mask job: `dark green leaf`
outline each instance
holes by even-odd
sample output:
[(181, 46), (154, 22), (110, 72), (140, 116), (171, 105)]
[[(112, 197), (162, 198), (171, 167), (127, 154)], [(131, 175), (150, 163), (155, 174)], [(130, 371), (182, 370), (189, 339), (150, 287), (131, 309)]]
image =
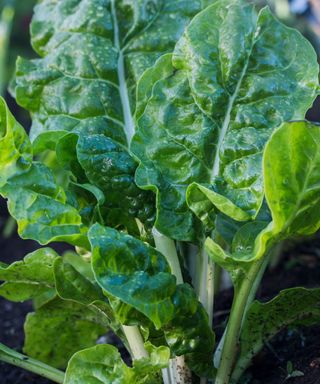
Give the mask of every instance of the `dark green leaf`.
[[(136, 178), (138, 185), (158, 192), (156, 228), (170, 237), (180, 240), (196, 240), (197, 225), (186, 203), (186, 189), (188, 205), (207, 225), (212, 223), (212, 213), (217, 209), (237, 220), (244, 221), (256, 217), (263, 201), (262, 154), (266, 142), (274, 129), (286, 120), (303, 118), (315, 98), (318, 85), (318, 67), (316, 55), (311, 46), (298, 32), (288, 28), (275, 20), (268, 9), (263, 9), (258, 15), (251, 4), (238, 0), (219, 0), (194, 18), (179, 41), (173, 54), (173, 60), (159, 61), (150, 73), (149, 79), (154, 83), (140, 96), (143, 113), (137, 123), (139, 128), (133, 140), (132, 149), (141, 162)], [(168, 68), (163, 70), (164, 61)]]

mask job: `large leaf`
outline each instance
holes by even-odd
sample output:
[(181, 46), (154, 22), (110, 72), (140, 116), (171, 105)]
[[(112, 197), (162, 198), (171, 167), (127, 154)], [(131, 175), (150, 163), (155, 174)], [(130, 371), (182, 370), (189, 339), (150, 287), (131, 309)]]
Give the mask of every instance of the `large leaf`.
[(225, 268), (234, 273), (239, 262), (244, 261), (248, 262), (263, 257), (274, 244), (281, 240), (300, 235), (310, 235), (316, 232), (320, 227), (320, 170), (320, 127), (305, 121), (284, 123), (272, 135), (265, 148), (263, 160), (263, 170), (265, 195), (272, 217), (271, 222), (263, 221), (256, 221), (246, 224), (239, 229), (234, 236), (230, 253), (226, 252), (210, 238), (206, 239), (206, 246), (210, 256)]
[(42, 248), (32, 253), (28, 254), (22, 261), (18, 261), (6, 267), (0, 267), (0, 280), (5, 281), (0, 287), (0, 295), (11, 301), (23, 301), (33, 299), (50, 291), (55, 291), (55, 286), (53, 269), (54, 261), (59, 257), (56, 252), (49, 248)]
[(302, 324), (305, 322), (310, 325), (319, 323), (320, 319), (320, 289), (291, 288), (282, 292), (272, 300), (266, 303), (261, 303), (256, 301), (250, 306), (241, 332), (240, 343), (241, 346), (239, 358), (236, 365), (233, 378), (234, 382), (238, 379), (240, 374), (247, 368), (251, 361), (252, 357), (258, 353), (262, 349), (264, 344), (269, 340), (277, 333), (289, 325)]
[(149, 348), (150, 357), (135, 361), (133, 368), (129, 368), (122, 360), (118, 351), (114, 346), (108, 345), (99, 345), (76, 353), (69, 362), (64, 383), (67, 384), (86, 384), (90, 382), (90, 384), (111, 384), (115, 383), (122, 384), (140, 384), (144, 383), (152, 384), (161, 383), (160, 375), (156, 376), (160, 369), (168, 365), (170, 354), (169, 349), (164, 347), (154, 348)]
[[(89, 231), (89, 238), (92, 248), (92, 264), (97, 282), (107, 293), (117, 299), (110, 299), (117, 313), (121, 309), (128, 318), (133, 308), (151, 320), (156, 328), (164, 332), (164, 336), (174, 355), (188, 355), (190, 367), (199, 375), (212, 376), (212, 354), (214, 346), (214, 336), (209, 326), (206, 312), (198, 301), (192, 288), (187, 284), (176, 285), (176, 278), (171, 274), (169, 265), (164, 256), (155, 249), (143, 242), (123, 233), (95, 224)], [(134, 312), (136, 324), (145, 325), (145, 321), (138, 318)]]
[[(155, 325), (158, 328), (167, 323), (174, 317), (175, 311), (174, 301), (178, 299), (179, 291), (177, 291), (175, 276), (171, 274), (169, 266), (164, 256), (155, 249), (140, 241), (128, 235), (119, 232), (113, 229), (104, 227), (97, 224), (89, 229), (89, 238), (92, 248), (92, 264), (96, 279), (99, 284), (106, 292), (137, 309), (150, 319)], [(190, 313), (196, 312), (197, 302), (195, 299), (189, 302), (189, 309)]]
[(56, 298), (37, 309), (34, 313), (28, 314), (24, 327), (25, 331), (25, 339), (24, 352), (32, 357), (59, 368), (64, 368), (71, 357), (74, 353), (80, 350), (94, 345), (99, 337), (107, 332), (108, 322), (105, 317), (100, 311), (72, 301), (66, 301)]
[[(153, 69), (146, 72), (140, 82), (143, 89), (137, 94), (140, 98), (138, 120), (138, 130), (132, 142), (132, 150), (141, 162), (136, 179), (139, 186), (157, 191), (158, 211), (156, 225), (159, 230), (171, 237), (181, 240), (196, 240), (195, 220), (186, 203), (186, 189), (188, 204), (197, 216), (212, 225), (212, 213), (217, 209), (236, 220), (247, 220), (256, 216), (263, 201), (262, 155), (265, 144), (274, 129), (286, 120), (303, 118), (315, 97), (318, 84), (318, 67), (316, 55), (311, 46), (297, 31), (287, 28), (275, 19), (266, 7), (257, 15), (252, 5), (239, 0), (220, 0), (207, 8), (193, 19), (177, 45), (171, 62), (170, 58), (158, 62)], [(154, 85), (145, 87), (149, 80)]]
[(34, 140), (40, 133), (56, 131), (57, 138), (63, 131), (97, 131), (123, 144), (132, 137), (134, 126), (131, 115), (130, 100), (135, 92), (135, 85), (144, 70), (151, 66), (160, 55), (171, 51), (190, 19), (211, 1), (196, 0), (192, 2), (184, 0), (176, 1), (151, 0), (153, 1), (75, 0), (58, 1), (44, 0), (36, 7), (31, 29), (33, 47), (42, 58), (30, 61), (18, 60), (16, 94), (18, 102), (32, 112), (34, 120), (31, 135)]

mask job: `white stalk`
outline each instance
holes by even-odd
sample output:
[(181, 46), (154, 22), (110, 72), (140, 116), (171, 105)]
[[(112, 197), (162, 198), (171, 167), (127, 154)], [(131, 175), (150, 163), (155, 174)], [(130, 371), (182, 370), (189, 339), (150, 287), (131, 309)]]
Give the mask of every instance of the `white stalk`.
[(141, 334), (138, 327), (136, 326), (128, 326), (122, 325), (122, 328), (125, 335), (127, 339), (130, 349), (133, 360), (137, 360), (148, 357), (148, 354), (144, 347), (144, 342)]
[[(183, 284), (183, 279), (180, 264), (176, 248), (174, 241), (167, 237), (162, 234), (154, 228), (152, 232), (157, 250), (163, 254), (166, 258), (170, 266), (172, 274), (176, 276), (177, 284)], [(192, 376), (190, 371), (185, 362), (184, 356), (179, 356), (175, 358), (170, 360), (168, 368), (162, 370), (163, 380), (164, 384), (191, 384)]]
[(119, 33), (119, 29), (117, 17), (115, 5), (115, 0), (111, 0), (111, 8), (113, 21), (114, 31), (114, 44), (119, 53), (118, 62), (118, 73), (119, 89), (120, 95), (123, 111), (124, 116), (125, 132), (127, 139), (128, 147), (130, 143), (135, 131), (134, 121), (132, 116), (127, 85), (126, 82), (125, 71), (124, 58), (123, 51), (121, 47)]

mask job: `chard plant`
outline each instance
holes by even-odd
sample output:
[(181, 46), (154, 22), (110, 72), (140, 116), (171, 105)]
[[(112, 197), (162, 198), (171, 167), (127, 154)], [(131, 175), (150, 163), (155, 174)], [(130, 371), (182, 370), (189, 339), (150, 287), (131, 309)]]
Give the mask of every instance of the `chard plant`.
[[(55, 241), (67, 242), (75, 248), (60, 257), (52, 248), (41, 248), (11, 265), (0, 264), (0, 294), (7, 299), (18, 302), (33, 299), (34, 311), (26, 317), (24, 355), (0, 345), (0, 359), (64, 384), (113, 383), (210, 383), (220, 384), (237, 383), (253, 358), (276, 333), (289, 325), (312, 324), (320, 321), (320, 289), (293, 288), (281, 292), (268, 303), (255, 301), (256, 292), (276, 245), (286, 239), (315, 233), (320, 228), (320, 127), (303, 120), (319, 91), (317, 58), (313, 49), (300, 33), (283, 25), (265, 8), (258, 12), (253, 4), (239, 0), (167, 0), (43, 0), (36, 6), (31, 28), (32, 46), (40, 57), (33, 60), (18, 59), (15, 79), (11, 87), (18, 103), (30, 111), (33, 120), (30, 136), (13, 117), (4, 101), (0, 100), (0, 193), (7, 199), (10, 213), (17, 222), (20, 236), (45, 245)], [(221, 269), (229, 272), (234, 288), (234, 299), (224, 336), (216, 344), (212, 324), (215, 282)], [(116, 347), (106, 343), (109, 330), (116, 334), (131, 355), (132, 364), (125, 363)]]

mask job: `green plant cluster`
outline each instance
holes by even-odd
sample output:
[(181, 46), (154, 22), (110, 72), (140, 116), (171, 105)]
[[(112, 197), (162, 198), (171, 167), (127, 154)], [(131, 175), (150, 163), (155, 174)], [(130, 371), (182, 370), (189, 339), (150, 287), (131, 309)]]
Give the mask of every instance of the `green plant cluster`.
[[(31, 43), (39, 57), (32, 60), (19, 58), (12, 88), (18, 104), (32, 113), (32, 128), (29, 136), (11, 114), (4, 101), (0, 100), (0, 193), (7, 199), (10, 213), (17, 222), (20, 236), (46, 245), (57, 240), (76, 246), (74, 251), (61, 256), (49, 248), (42, 248), (11, 265), (0, 264), (0, 294), (11, 301), (34, 300), (34, 311), (26, 317), (24, 350), (29, 359), (0, 345), (0, 359), (21, 366), (64, 384), (127, 383), (236, 383), (267, 340), (288, 325), (312, 324), (320, 321), (320, 290), (299, 288), (283, 291), (268, 304), (255, 301), (255, 295), (274, 246), (285, 239), (314, 233), (320, 228), (320, 127), (303, 120), (319, 91), (319, 68), (314, 50), (300, 33), (283, 25), (265, 8), (258, 12), (253, 5), (241, 0), (43, 0), (36, 6), (31, 28)], [(230, 274), (235, 289), (234, 300), (225, 334), (217, 346), (212, 328), (214, 270), (221, 267)], [(131, 354), (133, 366), (126, 366), (115, 346), (96, 343), (109, 329), (117, 335)]]

